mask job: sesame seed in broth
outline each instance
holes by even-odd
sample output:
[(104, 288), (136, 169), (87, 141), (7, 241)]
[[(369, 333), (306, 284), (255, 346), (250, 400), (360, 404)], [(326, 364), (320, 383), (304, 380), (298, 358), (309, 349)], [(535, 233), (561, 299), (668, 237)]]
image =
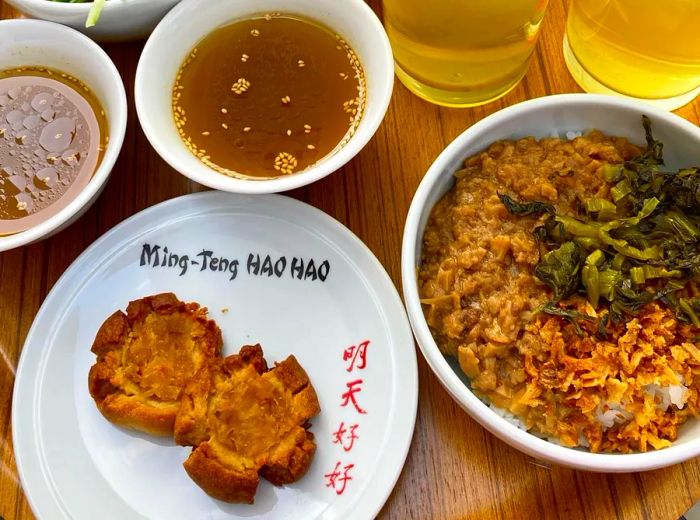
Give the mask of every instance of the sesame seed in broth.
[(346, 144), (357, 128), (364, 112), (366, 88), (364, 72), (355, 53), (345, 41), (328, 29), (309, 20), (275, 13), (236, 22), (218, 29), (205, 37), (187, 57), (178, 74), (173, 90), (173, 113), (177, 129), (187, 147), (204, 163), (222, 174), (246, 178), (267, 178), (299, 173)]

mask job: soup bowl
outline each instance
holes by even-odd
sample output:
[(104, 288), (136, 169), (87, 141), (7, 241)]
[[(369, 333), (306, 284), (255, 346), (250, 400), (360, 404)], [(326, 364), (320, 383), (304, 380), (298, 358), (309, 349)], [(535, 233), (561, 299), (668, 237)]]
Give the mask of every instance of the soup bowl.
[(443, 386), (457, 403), (485, 428), (507, 443), (533, 457), (553, 463), (578, 469), (603, 472), (629, 472), (649, 470), (677, 463), (700, 455), (700, 420), (691, 418), (681, 428), (678, 438), (671, 447), (656, 451), (626, 454), (594, 453), (578, 448), (569, 448), (537, 436), (519, 428), (477, 397), (456, 362), (441, 353), (426, 321), (421, 305), (416, 273), (421, 261), (423, 235), (432, 209), (445, 193), (454, 186), (454, 172), (460, 169), (465, 159), (485, 149), (495, 141), (534, 136), (539, 138), (557, 136), (565, 138), (570, 131), (577, 134), (596, 129), (608, 135), (626, 137), (635, 144), (644, 145), (645, 138), (640, 119), (644, 113), (652, 119), (654, 137), (664, 143), (664, 156), (669, 170), (700, 163), (700, 128), (676, 115), (640, 102), (617, 97), (586, 94), (566, 94), (546, 97), (528, 101), (504, 109), (475, 124), (458, 137), (439, 155), (422, 180), (410, 207), (404, 232), (402, 250), (402, 277), (404, 297), (413, 330), (424, 357)]
[[(140, 123), (149, 141), (162, 158), (182, 174), (199, 183), (220, 190), (243, 193), (268, 193), (285, 191), (303, 186), (322, 178), (339, 169), (359, 152), (375, 133), (386, 112), (392, 93), (394, 73), (391, 48), (380, 21), (363, 0), (242, 0), (231, 2), (213, 2), (206, 0), (183, 0), (159, 24), (147, 42), (138, 65), (135, 84), (135, 100)], [(224, 175), (207, 166), (193, 155), (183, 142), (176, 127), (171, 103), (173, 86), (182, 63), (199, 41), (217, 28), (235, 21), (266, 13), (279, 13), (299, 16), (316, 21), (337, 33), (354, 49), (364, 69), (367, 83), (366, 109), (357, 129), (347, 143), (305, 170), (287, 176), (265, 179), (243, 179)]]
[(127, 115), (126, 95), (121, 78), (114, 64), (104, 51), (89, 38), (70, 28), (51, 22), (36, 20), (0, 20), (0, 70), (26, 66), (39, 66), (57, 70), (71, 75), (83, 82), (95, 94), (106, 114), (109, 140), (102, 159), (86, 187), (62, 209), (42, 222), (22, 232), (0, 237), (0, 251), (11, 249), (43, 239), (65, 228), (82, 215), (98, 197), (103, 189), (121, 149), (126, 129)]

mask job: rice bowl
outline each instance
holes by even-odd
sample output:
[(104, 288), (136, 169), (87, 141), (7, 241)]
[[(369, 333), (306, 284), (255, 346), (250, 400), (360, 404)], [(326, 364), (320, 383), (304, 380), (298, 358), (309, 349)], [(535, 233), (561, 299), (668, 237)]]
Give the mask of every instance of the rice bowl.
[[(503, 440), (533, 456), (570, 467), (600, 471), (638, 471), (662, 467), (700, 454), (700, 427), (697, 420), (691, 420), (680, 428), (678, 438), (673, 445), (658, 452), (614, 454), (584, 452), (585, 442), (577, 449), (564, 447), (526, 432), (497, 414), (479, 399), (467, 384), (458, 367), (448, 361), (440, 350), (423, 315), (415, 272), (420, 263), (423, 234), (432, 208), (453, 184), (452, 173), (458, 170), (464, 159), (484, 149), (494, 141), (532, 136), (541, 138), (555, 135), (571, 138), (596, 128), (608, 135), (626, 136), (635, 144), (643, 145), (643, 133), (639, 127), (639, 118), (644, 112), (652, 118), (659, 138), (667, 143), (668, 164), (673, 167), (700, 162), (693, 148), (700, 144), (700, 131), (693, 125), (675, 116), (633, 102), (601, 96), (562, 95), (530, 101), (504, 110), (476, 124), (455, 140), (435, 162), (421, 184), (411, 207), (405, 231), (402, 258), (404, 294), (413, 328), (424, 356), (448, 392), (480, 423)], [(651, 387), (650, 391), (659, 403), (672, 402), (671, 392), (676, 402), (683, 398), (681, 388), (665, 391)], [(616, 422), (624, 413), (613, 406), (597, 415), (603, 423)]]

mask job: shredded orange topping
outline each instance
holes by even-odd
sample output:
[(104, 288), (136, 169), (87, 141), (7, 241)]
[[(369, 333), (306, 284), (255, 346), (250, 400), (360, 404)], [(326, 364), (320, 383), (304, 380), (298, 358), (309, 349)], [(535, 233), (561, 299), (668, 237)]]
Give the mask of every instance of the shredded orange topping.
[[(473, 378), (474, 390), (497, 406), (508, 410), (522, 420), (526, 427), (546, 436), (554, 437), (565, 446), (587, 445), (592, 452), (605, 451), (629, 452), (667, 447), (676, 439), (679, 427), (690, 416), (697, 416), (700, 409), (700, 352), (698, 345), (698, 328), (677, 321), (671, 311), (656, 304), (649, 304), (637, 316), (626, 323), (608, 326), (606, 339), (595, 337), (594, 324), (588, 326), (583, 337), (576, 336), (572, 325), (561, 318), (542, 314), (525, 326), (523, 335), (517, 346), (522, 362), (521, 383), (514, 387), (501, 381), (500, 375), (480, 369), (473, 352), (467, 347), (459, 349), (460, 364), (465, 372)], [(595, 316), (595, 312), (586, 301), (580, 300), (574, 303), (580, 311)], [(504, 376), (512, 382), (511, 374)]]
[[(574, 298), (561, 304), (593, 317), (592, 322), (580, 322), (585, 334), (579, 338), (573, 325), (562, 318), (539, 313), (540, 306), (553, 298), (550, 290), (533, 275), (541, 253), (533, 232), (542, 222), (540, 217), (510, 215), (497, 193), (508, 193), (527, 201), (537, 200), (552, 203), (560, 215), (577, 216), (582, 199), (610, 197), (610, 188), (602, 173), (606, 164), (620, 164), (639, 155), (642, 151), (623, 138), (608, 137), (595, 131), (570, 141), (554, 138), (500, 141), (466, 160), (463, 169), (455, 173), (456, 184), (434, 207), (423, 238), (422, 262), (417, 275), (426, 320), (441, 351), (447, 356), (456, 356), (475, 393), (496, 408), (511, 412), (532, 433), (567, 445), (587, 447), (592, 451), (624, 452), (662, 448), (677, 438), (679, 426), (699, 411), (700, 329), (677, 321), (671, 310), (654, 303), (618, 324), (608, 324), (605, 337), (598, 337), (598, 323), (608, 310), (602, 305), (594, 309), (582, 298)], [(700, 296), (700, 282), (689, 282), (687, 297)]]

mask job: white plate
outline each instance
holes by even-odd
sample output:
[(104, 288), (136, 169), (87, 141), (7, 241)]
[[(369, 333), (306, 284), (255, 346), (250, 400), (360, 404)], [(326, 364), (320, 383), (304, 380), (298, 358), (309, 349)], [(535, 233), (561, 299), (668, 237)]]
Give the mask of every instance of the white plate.
[[(13, 397), (13, 433), (17, 463), (24, 490), (37, 517), (49, 519), (142, 518), (175, 520), (234, 518), (373, 518), (385, 502), (401, 471), (413, 433), (417, 404), (417, 372), (414, 345), (404, 308), (389, 277), (371, 252), (349, 231), (327, 215), (303, 203), (280, 196), (244, 196), (209, 192), (177, 198), (144, 211), (111, 230), (78, 258), (57, 283), (39, 311), (22, 351)], [(113, 426), (101, 416), (88, 393), (87, 376), (95, 358), (89, 349), (99, 326), (115, 309), (125, 308), (129, 300), (164, 291), (174, 291), (181, 299), (206, 305), (224, 333), (224, 354), (236, 353), (242, 344), (260, 342), (270, 365), (293, 353), (306, 369), (319, 397), (322, 412), (311, 421), (318, 448), (309, 472), (296, 484), (278, 488), (261, 479), (254, 505), (231, 505), (211, 499), (192, 483), (181, 466), (191, 449)], [(143, 252), (145, 243), (189, 258), (188, 266), (154, 267)], [(272, 263), (285, 256), (284, 273), (260, 276), (248, 273), (248, 254), (272, 257)], [(232, 271), (203, 270), (203, 250), (239, 263), (234, 280)], [(359, 356), (351, 372), (344, 350), (368, 340), (365, 368)], [(313, 259), (317, 278), (291, 276), (294, 258), (305, 260), (304, 273)], [(350, 382), (362, 379), (359, 392), (352, 394), (364, 415), (349, 401), (344, 408), (341, 402)], [(334, 434), (342, 422), (348, 430), (336, 444)], [(338, 463), (340, 472), (334, 487), (327, 484)], [(356, 424), (356, 437), (350, 450), (350, 425)], [(348, 481), (341, 480), (349, 464)]]

